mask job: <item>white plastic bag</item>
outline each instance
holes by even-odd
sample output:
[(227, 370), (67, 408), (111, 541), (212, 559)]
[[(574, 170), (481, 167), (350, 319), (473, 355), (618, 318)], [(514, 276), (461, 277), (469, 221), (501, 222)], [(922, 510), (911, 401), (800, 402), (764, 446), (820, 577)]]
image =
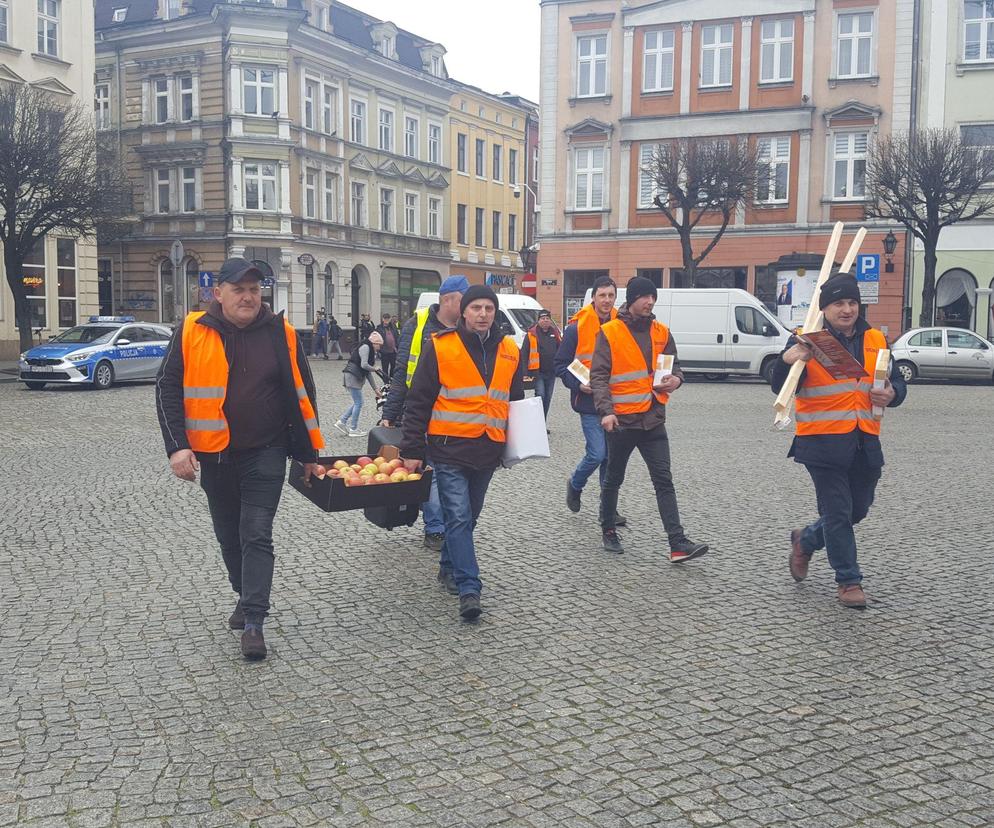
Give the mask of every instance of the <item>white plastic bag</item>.
[(509, 468), (525, 460), (550, 457), (550, 452), (542, 399), (537, 396), (510, 402), (507, 436), (503, 458), (503, 465)]

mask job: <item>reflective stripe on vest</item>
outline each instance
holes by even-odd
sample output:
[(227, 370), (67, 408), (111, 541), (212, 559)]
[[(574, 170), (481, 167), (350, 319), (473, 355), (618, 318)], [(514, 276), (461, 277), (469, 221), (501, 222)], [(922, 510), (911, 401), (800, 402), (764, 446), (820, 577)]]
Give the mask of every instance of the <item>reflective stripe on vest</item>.
[[(195, 451), (215, 453), (225, 450), (230, 442), (229, 427), (223, 411), (229, 370), (222, 339), (217, 330), (197, 323), (204, 312), (196, 312), (188, 315), (184, 321), (181, 341), (184, 364), (183, 388), (186, 432), (191, 448)], [(284, 319), (284, 326), (294, 385), (304, 423), (308, 431), (312, 447), (317, 451), (324, 447), (315, 411), (306, 390), (297, 362), (296, 331)]]
[(540, 361), (537, 336), (534, 333), (530, 332), (527, 334), (529, 342), (529, 355), (528, 368), (529, 372), (537, 372), (540, 368)]
[(423, 335), (430, 311), (430, 308), (424, 308), (416, 313), (417, 322), (412, 339), (407, 365), (406, 384), (410, 389), (423, 346)]
[[(575, 358), (585, 365), (589, 370), (591, 366), (596, 337), (602, 326), (600, 319), (592, 304), (582, 307), (570, 320), (570, 324), (577, 323), (577, 343)], [(609, 321), (617, 318), (617, 310), (612, 306)]]
[(429, 435), (475, 438), (485, 435), (495, 442), (505, 442), (511, 385), (520, 360), (520, 352), (512, 337), (504, 337), (498, 346), (490, 387), (486, 386), (472, 358), (458, 333), (449, 331), (432, 335), (438, 366), (438, 377), (441, 388), (432, 410), (427, 431)]
[[(649, 410), (654, 396), (660, 403), (667, 404), (668, 394), (652, 391), (653, 370), (647, 364), (641, 348), (628, 327), (622, 320), (616, 319), (602, 325), (601, 330), (610, 346), (612, 372), (609, 383), (614, 413), (620, 415), (641, 413)], [(654, 320), (649, 328), (652, 345), (651, 366), (656, 364), (659, 354), (663, 353), (669, 340), (668, 327)]]
[(811, 436), (848, 433), (858, 428), (865, 433), (879, 435), (881, 422), (873, 418), (869, 393), (872, 388), (871, 378), (876, 366), (877, 353), (888, 346), (883, 333), (875, 329), (869, 329), (863, 335), (863, 364), (867, 375), (865, 378), (836, 380), (814, 359), (807, 361), (803, 381), (797, 392), (795, 406), (796, 433), (801, 436)]

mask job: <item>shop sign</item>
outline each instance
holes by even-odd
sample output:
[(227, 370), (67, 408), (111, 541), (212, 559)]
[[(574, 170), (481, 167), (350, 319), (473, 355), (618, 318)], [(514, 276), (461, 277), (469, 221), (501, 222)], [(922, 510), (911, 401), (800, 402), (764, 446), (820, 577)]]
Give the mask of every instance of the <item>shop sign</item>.
[(308, 253), (304, 253), (299, 255), (297, 259), (298, 263), (306, 267), (308, 266), (312, 266), (315, 264), (315, 260), (314, 256)]
[(502, 274), (487, 272), (485, 279), (485, 284), (494, 288), (514, 288), (517, 280), (513, 274)]
[(36, 288), (41, 287), (44, 283), (43, 277), (33, 276), (22, 276), (22, 285), (27, 288)]

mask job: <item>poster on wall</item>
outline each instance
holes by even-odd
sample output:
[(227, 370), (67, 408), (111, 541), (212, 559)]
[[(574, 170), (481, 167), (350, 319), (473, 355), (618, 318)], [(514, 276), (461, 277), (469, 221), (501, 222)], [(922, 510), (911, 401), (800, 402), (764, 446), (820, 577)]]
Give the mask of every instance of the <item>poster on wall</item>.
[(567, 321), (582, 309), (584, 301), (584, 297), (565, 297), (565, 320)]
[(793, 270), (782, 270), (777, 272), (777, 293), (776, 302), (778, 319), (784, 326), (791, 328), (803, 325), (814, 291), (818, 275), (817, 271), (809, 271), (803, 268)]

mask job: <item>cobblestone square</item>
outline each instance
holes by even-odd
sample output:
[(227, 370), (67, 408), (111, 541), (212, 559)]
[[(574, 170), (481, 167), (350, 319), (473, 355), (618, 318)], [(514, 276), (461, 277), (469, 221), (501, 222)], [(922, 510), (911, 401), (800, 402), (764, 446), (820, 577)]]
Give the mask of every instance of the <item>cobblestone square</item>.
[[(680, 568), (670, 565), (647, 473), (635, 456), (621, 498), (627, 555), (611, 557), (600, 550), (594, 486), (576, 516), (564, 506), (565, 478), (582, 453), (581, 428), (560, 385), (552, 406), (552, 458), (496, 474), (478, 530), (485, 613), (477, 625), (459, 623), (455, 600), (437, 588), (435, 556), (422, 546), (421, 528), (380, 531), (356, 513), (325, 514), (287, 487), (276, 523), (277, 564), (266, 662), (245, 663), (225, 622), (233, 603), (200, 487), (173, 480), (163, 455), (150, 383), (96, 392), (69, 387), (29, 393), (20, 383), (1, 382), (3, 502), (0, 559), (0, 826), (410, 826), (866, 826), (984, 826), (994, 824), (994, 677), (991, 483), (994, 388), (975, 385), (911, 385), (907, 404), (885, 415), (886, 466), (874, 509), (857, 532), (870, 606), (863, 613), (840, 607), (825, 557), (816, 557), (808, 580), (796, 585), (787, 573), (788, 531), (814, 517), (814, 492), (804, 469), (785, 458), (790, 436), (773, 430), (771, 391), (757, 381), (689, 382), (671, 400), (669, 424), (682, 515), (691, 537), (711, 543), (709, 554)], [(366, 448), (331, 427), (347, 403), (339, 362), (314, 362), (323, 431), (334, 453)], [(362, 427), (375, 420), (369, 392)]]

